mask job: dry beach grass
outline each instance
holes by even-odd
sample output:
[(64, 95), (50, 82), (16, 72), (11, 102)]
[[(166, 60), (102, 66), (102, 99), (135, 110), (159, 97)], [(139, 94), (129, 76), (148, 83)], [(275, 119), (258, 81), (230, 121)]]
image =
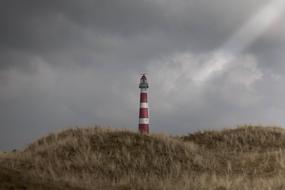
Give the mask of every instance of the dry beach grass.
[(166, 135), (142, 135), (125, 130), (106, 129), (97, 127), (80, 129), (69, 129), (59, 133), (49, 135), (40, 139), (21, 151), (0, 154), (0, 188), (29, 189), (155, 189), (175, 189), (179, 190), (188, 189), (207, 190), (205, 189), (221, 190), (232, 189), (237, 190), (242, 189), (255, 190), (285, 189), (285, 129), (274, 127), (242, 126), (235, 129), (227, 129), (219, 131), (212, 131), (198, 132), (179, 137), (170, 137)]

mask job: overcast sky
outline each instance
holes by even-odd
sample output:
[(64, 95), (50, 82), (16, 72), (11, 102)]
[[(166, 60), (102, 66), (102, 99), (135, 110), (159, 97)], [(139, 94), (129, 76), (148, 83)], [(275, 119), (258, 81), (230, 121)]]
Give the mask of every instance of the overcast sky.
[(285, 0), (127, 0), (1, 0), (0, 6), (0, 151), (23, 147), (45, 134), (58, 131), (68, 127), (100, 125), (137, 130), (138, 119), (139, 93), (138, 85), (140, 74), (146, 72), (150, 84), (149, 94), (151, 131), (175, 134), (181, 134), (199, 130), (232, 127), (243, 124), (257, 124), (285, 126), (285, 62)]

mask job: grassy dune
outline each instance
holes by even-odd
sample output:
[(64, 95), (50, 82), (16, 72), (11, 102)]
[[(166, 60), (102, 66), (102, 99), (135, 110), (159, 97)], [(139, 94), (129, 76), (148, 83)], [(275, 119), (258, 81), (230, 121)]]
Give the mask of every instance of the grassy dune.
[(218, 131), (211, 131), (199, 132), (179, 137), (172, 137), (154, 134), (147, 136), (124, 130), (107, 129), (99, 128), (71, 129), (55, 134), (49, 135), (40, 139), (23, 150), (11, 153), (0, 153), (0, 188), (8, 188), (21, 189), (25, 188), (32, 189), (133, 189), (175, 189), (179, 190), (188, 189), (211, 189), (215, 190), (238, 189), (258, 190), (285, 189), (285, 132), (282, 128), (246, 126), (233, 129), (229, 129)]

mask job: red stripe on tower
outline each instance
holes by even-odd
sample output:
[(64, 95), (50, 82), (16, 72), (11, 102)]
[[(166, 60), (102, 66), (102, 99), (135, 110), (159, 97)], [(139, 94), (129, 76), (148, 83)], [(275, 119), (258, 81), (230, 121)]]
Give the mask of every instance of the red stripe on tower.
[(140, 101), (139, 118), (139, 132), (142, 134), (148, 134), (149, 132), (149, 118), (148, 103), (147, 99), (148, 91), (147, 93), (148, 86), (147, 79), (145, 75), (146, 74), (143, 74), (140, 80), (140, 83), (139, 88), (141, 89), (140, 96)]
[(148, 108), (140, 108), (139, 114), (139, 118), (148, 118)]
[(140, 97), (140, 103), (147, 103), (147, 93), (145, 92), (141, 92)]

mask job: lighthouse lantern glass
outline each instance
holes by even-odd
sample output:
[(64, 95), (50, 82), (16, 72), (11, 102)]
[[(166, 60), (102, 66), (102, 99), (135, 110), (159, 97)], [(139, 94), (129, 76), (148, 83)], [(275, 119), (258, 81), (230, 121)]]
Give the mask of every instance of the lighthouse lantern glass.
[(144, 74), (141, 78), (139, 88), (148, 88), (148, 85), (147, 80)]

